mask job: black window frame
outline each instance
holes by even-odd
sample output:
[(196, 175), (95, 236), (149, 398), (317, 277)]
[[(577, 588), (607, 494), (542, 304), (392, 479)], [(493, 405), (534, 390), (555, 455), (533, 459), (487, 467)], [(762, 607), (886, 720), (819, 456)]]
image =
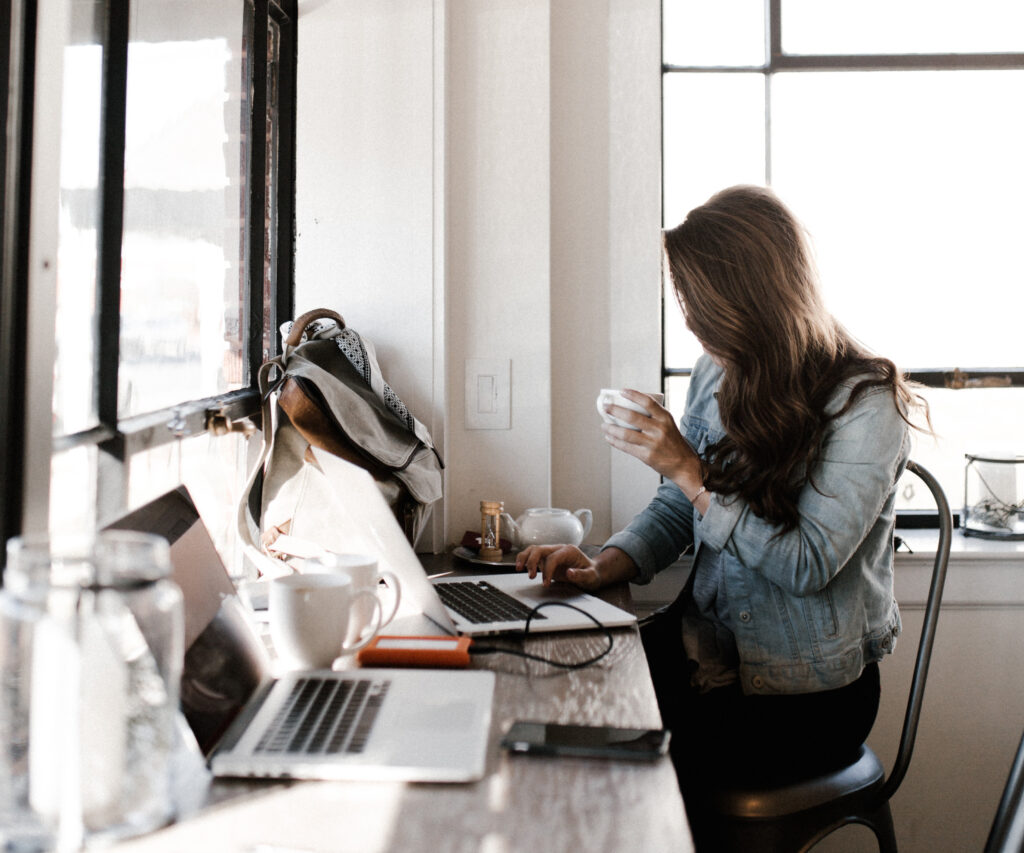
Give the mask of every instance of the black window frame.
[[(32, 157), (32, 127), (34, 104), (35, 41), (37, 9), (35, 0), (19, 3), (5, 3), (0, 11), (0, 36), (3, 40), (2, 59), (7, 85), (0, 94), (0, 115), (5, 127), (0, 158), (0, 184), (3, 188), (3, 200), (0, 206), (0, 386), (0, 532), (4, 541), (20, 532), (22, 515), (25, 436), (24, 412), (26, 403), (24, 379), (26, 373), (28, 244)], [(0, 549), (0, 570), (5, 563), (6, 551)]]
[[(281, 346), (272, 330), (268, 337), (274, 352), (266, 351), (264, 329), (274, 330), (293, 313), (294, 295), (296, 77), (298, 0), (244, 0), (250, 111), (247, 132), (246, 212), (245, 255), (247, 260), (245, 352), (247, 388), (202, 399), (188, 400), (153, 413), (119, 419), (117, 408), (120, 324), (121, 251), (124, 192), (125, 123), (130, 0), (106, 0), (102, 20), (103, 68), (98, 227), (96, 368), (94, 378), (97, 425), (81, 432), (53, 437), (53, 454), (91, 445), (98, 448), (96, 514), (101, 519), (126, 509), (126, 462), (136, 453), (209, 430), (218, 431), (244, 419), (259, 420), (260, 399), (256, 381), (261, 364)], [(3, 232), (2, 279), (0, 291), (0, 403), (8, 414), (0, 422), (0, 513), (3, 541), (22, 532), (25, 440), (23, 419), (11, 415), (23, 412), (28, 390), (24, 387), (28, 285), (28, 250), (33, 98), (37, 2), (6, 4), (0, 27), (8, 48), (3, 51), (15, 98), (0, 102), (8, 131), (3, 157), (4, 200), (0, 223)], [(271, 258), (274, 289), (264, 300), (268, 73), (276, 74), (277, 117), (276, 232), (271, 238), (277, 253)], [(268, 70), (267, 49), (271, 21), (279, 32), (278, 68)], [(6, 555), (0, 553), (0, 570)]]

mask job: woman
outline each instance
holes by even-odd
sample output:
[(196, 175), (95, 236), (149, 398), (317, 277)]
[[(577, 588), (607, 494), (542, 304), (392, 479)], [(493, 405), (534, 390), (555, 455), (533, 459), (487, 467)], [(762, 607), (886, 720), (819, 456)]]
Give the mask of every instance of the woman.
[(824, 308), (803, 231), (786, 207), (767, 189), (742, 185), (718, 193), (663, 236), (667, 262), (685, 321), (706, 350), (694, 367), (679, 429), (668, 412), (647, 395), (628, 390), (625, 396), (649, 410), (649, 417), (612, 404), (607, 411), (634, 428), (603, 424), (609, 444), (642, 460), (665, 478), (653, 501), (593, 559), (568, 546), (531, 546), (517, 557), (517, 567), (548, 582), (567, 581), (589, 590), (623, 580), (645, 583), (692, 545), (695, 567), (679, 599), (642, 630), (665, 726), (673, 729), (673, 754), (684, 791), (718, 773), (773, 778), (837, 764), (855, 755), (874, 722), (879, 700), (878, 661), (894, 647), (901, 623), (891, 587), (895, 486), (908, 458), (910, 413), (920, 402), (891, 361), (867, 353)]

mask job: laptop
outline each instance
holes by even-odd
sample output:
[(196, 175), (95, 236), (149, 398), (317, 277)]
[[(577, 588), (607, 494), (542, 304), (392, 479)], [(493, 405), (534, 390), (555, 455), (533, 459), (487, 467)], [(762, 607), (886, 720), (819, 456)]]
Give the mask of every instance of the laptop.
[(215, 776), (342, 780), (389, 780), (435, 782), (465, 782), (480, 779), (484, 773), (495, 678), (494, 672), (426, 669), (357, 669), (345, 671), (319, 670), (275, 674), (270, 656), (253, 620), (253, 614), (241, 600), (187, 490), (182, 486), (107, 526), (163, 535), (170, 544), (173, 575), (184, 595), (186, 649), (181, 687), (181, 708)]
[(428, 578), (423, 566), (369, 472), (327, 452), (311, 448), (326, 484), (313, 485), (319, 498), (334, 504), (325, 515), (336, 520), (329, 530), (303, 530), (300, 518), (293, 521), (289, 535), (275, 544), (300, 556), (311, 556), (317, 547), (340, 553), (368, 553), (378, 558), (382, 569), (393, 571), (401, 581), (401, 603), (395, 622), (388, 626), (387, 633), (415, 633), (415, 617), (425, 615), (433, 624), (449, 634), (477, 636), (522, 632), (532, 611), (529, 633), (620, 627), (635, 624), (635, 615), (566, 583), (546, 586), (522, 572), (509, 573), (503, 568), (494, 574)]

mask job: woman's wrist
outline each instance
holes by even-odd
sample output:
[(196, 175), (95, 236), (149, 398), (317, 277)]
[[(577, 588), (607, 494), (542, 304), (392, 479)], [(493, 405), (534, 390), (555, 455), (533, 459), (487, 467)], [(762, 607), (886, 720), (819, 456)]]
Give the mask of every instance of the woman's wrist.
[(594, 567), (598, 574), (602, 586), (620, 582), (630, 581), (638, 574), (638, 566), (627, 553), (616, 547), (612, 546), (603, 550), (593, 558)]
[(704, 482), (703, 477), (704, 473), (702, 467), (699, 463), (687, 466), (673, 481), (697, 511), (703, 516), (706, 512), (710, 504), (711, 494)]
[(689, 464), (682, 466), (675, 476), (670, 478), (694, 506), (698, 500), (708, 492), (703, 480), (703, 469), (699, 462), (694, 459), (694, 464)]

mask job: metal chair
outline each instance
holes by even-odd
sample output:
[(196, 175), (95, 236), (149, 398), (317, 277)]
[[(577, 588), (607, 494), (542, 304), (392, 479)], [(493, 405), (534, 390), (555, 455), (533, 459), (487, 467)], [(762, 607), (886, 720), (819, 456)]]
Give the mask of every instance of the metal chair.
[(1024, 735), (1022, 737), (984, 849), (984, 853), (1020, 853), (1024, 848), (1024, 771)]
[(745, 853), (787, 853), (806, 850), (838, 828), (851, 823), (865, 824), (875, 833), (881, 853), (896, 853), (897, 847), (889, 801), (906, 774), (915, 741), (948, 562), (953, 521), (945, 494), (936, 480), (927, 470), (910, 460), (906, 468), (922, 479), (931, 491), (938, 509), (940, 535), (901, 739), (891, 772), (887, 778), (882, 763), (865, 743), (856, 761), (832, 772), (778, 786), (762, 788), (744, 787), (717, 789), (710, 798), (713, 825), (722, 851), (733, 850)]

